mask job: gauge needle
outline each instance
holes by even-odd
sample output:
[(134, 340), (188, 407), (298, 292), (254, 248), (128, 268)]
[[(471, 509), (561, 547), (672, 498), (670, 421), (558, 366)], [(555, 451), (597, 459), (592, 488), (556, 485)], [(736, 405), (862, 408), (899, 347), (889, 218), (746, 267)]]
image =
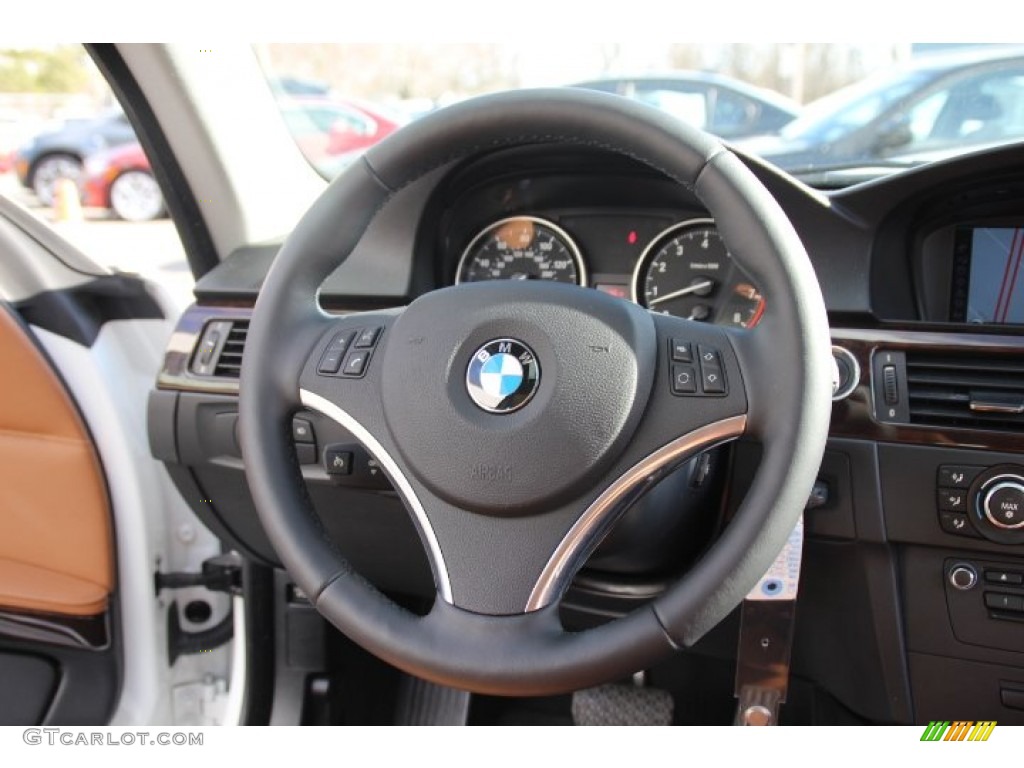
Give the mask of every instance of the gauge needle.
[(699, 291), (714, 286), (713, 280), (704, 280), (692, 284), (684, 288), (652, 300), (648, 300), (648, 306), (652, 307), (661, 303)]

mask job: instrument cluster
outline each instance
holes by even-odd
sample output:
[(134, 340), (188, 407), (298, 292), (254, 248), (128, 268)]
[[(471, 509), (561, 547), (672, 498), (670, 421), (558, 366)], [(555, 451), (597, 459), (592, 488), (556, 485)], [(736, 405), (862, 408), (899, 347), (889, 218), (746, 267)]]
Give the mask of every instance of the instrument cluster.
[(748, 328), (755, 326), (764, 312), (765, 301), (758, 288), (733, 261), (711, 218), (684, 218), (676, 221), (662, 216), (612, 216), (593, 214), (559, 216), (559, 221), (532, 215), (506, 216), (487, 225), (471, 236), (459, 259), (453, 280), (458, 283), (497, 279), (550, 280), (594, 288), (633, 301), (654, 311), (698, 321)]

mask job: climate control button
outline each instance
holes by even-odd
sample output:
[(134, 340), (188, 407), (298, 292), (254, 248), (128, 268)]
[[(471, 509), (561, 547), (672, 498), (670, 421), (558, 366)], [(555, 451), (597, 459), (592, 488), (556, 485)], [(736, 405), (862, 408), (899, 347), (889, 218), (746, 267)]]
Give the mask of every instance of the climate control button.
[(1014, 530), (1024, 528), (1024, 478), (1011, 477), (1001, 478), (983, 491), (982, 508), (988, 521), (993, 525), (1002, 529)]

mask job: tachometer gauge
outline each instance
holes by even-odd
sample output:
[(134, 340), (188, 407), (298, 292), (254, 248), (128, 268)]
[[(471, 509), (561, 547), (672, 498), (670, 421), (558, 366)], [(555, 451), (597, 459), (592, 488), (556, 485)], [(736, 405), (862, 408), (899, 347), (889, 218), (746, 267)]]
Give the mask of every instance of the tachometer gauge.
[(568, 234), (552, 222), (532, 216), (520, 216), (500, 220), (490, 225), (474, 237), (461, 257), (456, 273), (456, 283), (501, 279), (514, 279), (523, 280), (538, 279), (586, 285), (586, 272), (579, 249)]
[(693, 320), (752, 328), (760, 319), (764, 309), (764, 300), (759, 291), (732, 260), (712, 220), (708, 219), (694, 219), (674, 225), (657, 236), (644, 251), (637, 263), (633, 279), (633, 299), (651, 310)]

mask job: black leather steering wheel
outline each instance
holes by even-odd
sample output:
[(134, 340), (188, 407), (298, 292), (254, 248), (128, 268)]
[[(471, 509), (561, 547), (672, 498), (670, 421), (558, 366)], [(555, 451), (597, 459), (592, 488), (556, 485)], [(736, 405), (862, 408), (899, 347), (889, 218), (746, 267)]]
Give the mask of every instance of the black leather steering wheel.
[[(805, 250), (779, 206), (741, 161), (713, 139), (647, 107), (598, 93), (559, 89), (516, 92), (470, 100), (423, 118), (379, 144), (331, 184), (287, 239), (267, 276), (252, 316), (240, 384), (240, 427), (247, 477), (263, 526), (286, 568), (323, 616), (354, 641), (407, 672), (450, 686), (490, 693), (527, 695), (569, 691), (633, 673), (694, 642), (735, 608), (781, 550), (804, 505), (823, 454), (830, 412), (830, 341), (822, 296)], [(591, 289), (534, 281), (472, 283), (430, 292), (403, 309), (338, 316), (323, 313), (316, 298), (320, 284), (354, 248), (372, 219), (397, 191), (438, 167), (485, 152), (528, 143), (597, 148), (628, 156), (693, 189), (711, 213), (729, 250), (768, 300), (762, 321), (753, 330), (731, 330), (660, 315)], [(574, 574), (629, 504), (655, 481), (692, 455), (744, 434), (763, 443), (763, 458), (747, 497), (722, 534), (691, 570), (654, 602), (604, 626), (574, 634), (561, 628), (556, 604)], [(318, 411), (346, 427), (382, 465), (419, 528), (433, 571), (438, 596), (426, 617), (411, 614), (377, 591), (338, 554), (309, 503), (290, 439), (292, 415), (302, 407)]]

